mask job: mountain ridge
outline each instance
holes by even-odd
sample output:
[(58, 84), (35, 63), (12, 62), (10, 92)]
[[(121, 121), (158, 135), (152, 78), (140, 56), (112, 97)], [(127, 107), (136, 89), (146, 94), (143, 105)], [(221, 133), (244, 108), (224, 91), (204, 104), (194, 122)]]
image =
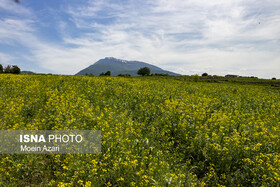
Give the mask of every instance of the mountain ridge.
[(175, 76), (179, 76), (181, 74), (173, 73), (174, 72), (164, 70), (154, 65), (145, 62), (137, 61), (131, 61), (120, 59), (119, 59), (112, 57), (106, 57), (104, 58), (99, 60), (93, 64), (82, 70), (77, 73), (76, 75), (84, 75), (89, 74), (96, 75), (96, 76), (103, 72), (104, 73), (108, 71), (111, 71), (111, 76), (116, 76), (120, 74), (129, 74), (132, 76), (138, 76), (137, 71), (141, 68), (146, 67), (150, 68), (151, 72), (152, 73), (163, 74), (167, 74)]

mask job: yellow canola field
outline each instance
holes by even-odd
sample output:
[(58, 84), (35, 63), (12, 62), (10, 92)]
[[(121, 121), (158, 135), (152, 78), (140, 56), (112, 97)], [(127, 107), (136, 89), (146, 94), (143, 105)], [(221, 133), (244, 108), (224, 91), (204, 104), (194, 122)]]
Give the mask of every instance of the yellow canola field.
[(98, 154), (60, 154), (46, 155), (0, 154), (0, 186), (32, 186), (36, 185), (49, 186), (222, 186), (276, 186), (280, 184), (280, 89), (273, 88), (266, 86), (223, 83), (192, 82), (184, 80), (176, 80), (172, 78), (148, 77), (125, 78), (117, 77), (95, 77), (51, 75), (8, 75), (0, 74), (0, 130), (102, 130), (102, 151)]

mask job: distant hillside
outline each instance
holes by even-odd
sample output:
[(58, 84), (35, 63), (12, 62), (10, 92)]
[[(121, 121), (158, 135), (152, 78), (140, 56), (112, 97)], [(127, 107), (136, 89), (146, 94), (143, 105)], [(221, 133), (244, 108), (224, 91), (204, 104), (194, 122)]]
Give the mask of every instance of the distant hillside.
[(21, 74), (37, 74), (31, 71), (21, 71)]
[(119, 74), (129, 74), (132, 76), (137, 76), (137, 72), (140, 68), (145, 67), (146, 67), (150, 68), (151, 72), (151, 73), (166, 74), (166, 73), (170, 75), (176, 76), (180, 75), (178, 74), (164, 70), (158, 67), (144, 62), (134, 61), (129, 61), (118, 59), (111, 57), (107, 57), (103, 59), (101, 59), (95, 63), (77, 73), (76, 75), (83, 75), (87, 74), (100, 75), (100, 73), (110, 71), (112, 76), (116, 76)]

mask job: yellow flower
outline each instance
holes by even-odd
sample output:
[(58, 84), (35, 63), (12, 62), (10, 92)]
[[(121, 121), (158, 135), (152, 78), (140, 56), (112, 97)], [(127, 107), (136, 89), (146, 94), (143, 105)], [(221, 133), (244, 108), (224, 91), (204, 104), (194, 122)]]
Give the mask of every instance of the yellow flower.
[(116, 181), (124, 181), (124, 179), (125, 178), (121, 177)]
[(84, 186), (87, 187), (91, 187), (91, 182), (89, 181), (87, 181)]
[(78, 182), (77, 183), (81, 185), (83, 184), (83, 180), (78, 180)]

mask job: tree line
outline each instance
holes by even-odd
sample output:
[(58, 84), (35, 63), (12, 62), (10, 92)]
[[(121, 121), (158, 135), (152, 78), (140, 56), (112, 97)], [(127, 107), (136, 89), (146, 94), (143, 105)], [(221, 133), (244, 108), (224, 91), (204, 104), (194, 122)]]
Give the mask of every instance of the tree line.
[[(137, 72), (138, 75), (145, 76), (149, 76), (151, 71), (150, 68), (146, 67), (142, 67), (144, 68), (140, 68)], [(100, 76), (111, 76), (111, 71), (107, 71), (106, 73), (103, 72), (98, 75)], [(118, 76), (125, 77), (129, 77), (132, 75), (128, 74), (120, 74)], [(169, 74), (151, 74), (153, 77), (153, 75), (158, 76), (166, 76)], [(89, 73), (84, 74), (87, 76), (93, 76), (93, 74), (91, 73), (87, 74)]]
[(19, 67), (15, 65), (11, 65), (13, 66), (9, 65), (5, 66), (7, 67), (3, 67), (0, 63), (0, 73), (9, 73), (16, 74), (20, 74), (21, 71)]

